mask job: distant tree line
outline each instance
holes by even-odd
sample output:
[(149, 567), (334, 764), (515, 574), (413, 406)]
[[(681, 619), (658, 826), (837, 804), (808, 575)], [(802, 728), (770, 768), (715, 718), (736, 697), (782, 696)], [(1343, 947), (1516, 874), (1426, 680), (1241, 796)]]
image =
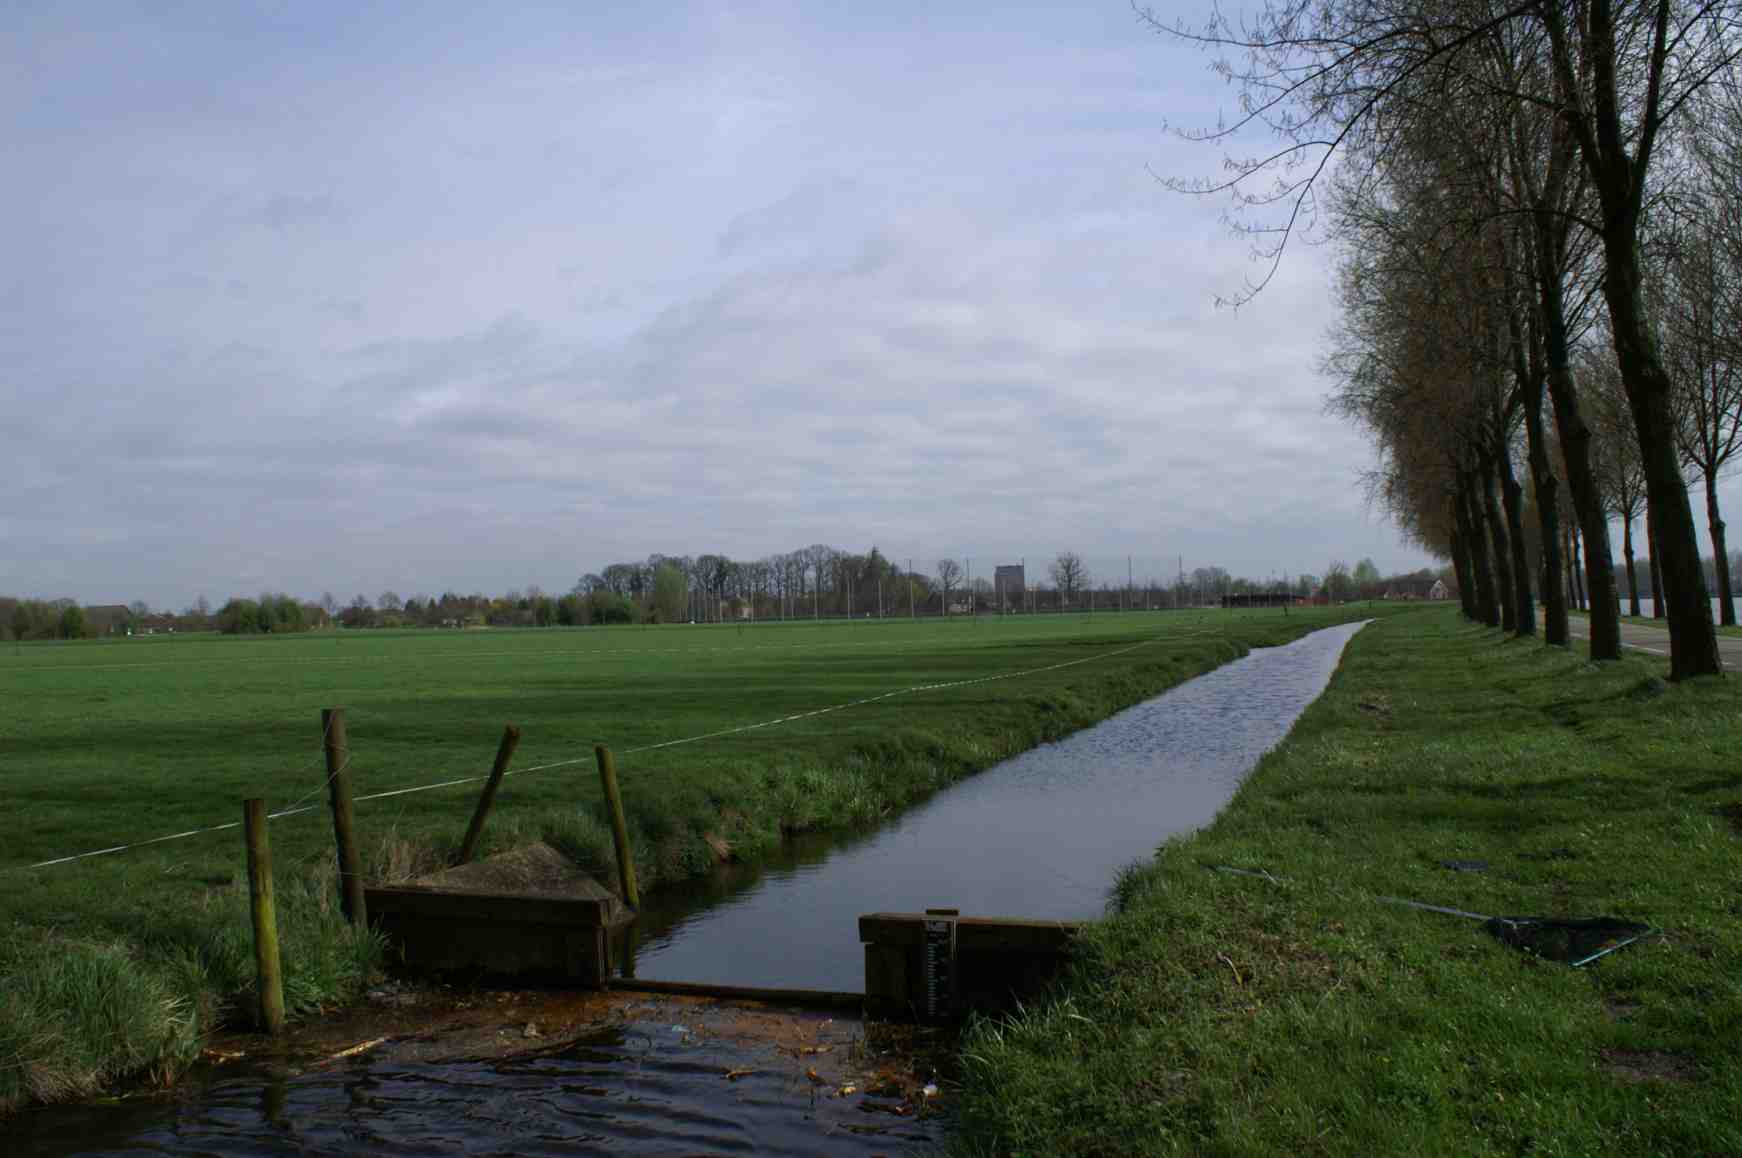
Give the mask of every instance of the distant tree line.
[(203, 595), (180, 613), (154, 611), (145, 604), (81, 607), (70, 599), (42, 600), (0, 598), (0, 634), (15, 640), (84, 638), (99, 635), (213, 631), (233, 635), (286, 634), (329, 629), (548, 627), (810, 618), (883, 617), (1162, 609), (1216, 605), (1227, 595), (1290, 593), (1301, 599), (1343, 600), (1421, 595), (1443, 573), (1427, 570), (1383, 577), (1369, 558), (1352, 567), (1333, 559), (1322, 577), (1307, 573), (1246, 579), (1214, 566), (1180, 571), (1169, 579), (1095, 576), (1075, 552), (1062, 552), (1043, 568), (1045, 576), (1003, 586), (954, 558), (937, 559), (929, 572), (897, 566), (874, 547), (862, 554), (817, 544), (793, 553), (740, 562), (721, 555), (684, 556), (655, 554), (642, 561), (616, 563), (582, 576), (566, 594), (552, 594), (535, 585), (494, 596), (481, 593), (402, 596), (391, 590), (341, 603), (330, 591), (310, 602), (282, 592), (230, 598), (214, 612)]
[(8, 638), (16, 640), (63, 639), (84, 638), (91, 632), (83, 608), (71, 599), (40, 600), (30, 599), (0, 598), (0, 628), (5, 630)]

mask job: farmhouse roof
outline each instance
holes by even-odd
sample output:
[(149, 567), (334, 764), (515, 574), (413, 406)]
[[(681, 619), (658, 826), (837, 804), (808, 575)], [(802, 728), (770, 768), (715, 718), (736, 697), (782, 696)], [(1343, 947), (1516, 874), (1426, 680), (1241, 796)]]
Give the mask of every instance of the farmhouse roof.
[(109, 631), (126, 622), (131, 614), (127, 606), (118, 604), (112, 605), (91, 605), (83, 608), (87, 626), (98, 632)]

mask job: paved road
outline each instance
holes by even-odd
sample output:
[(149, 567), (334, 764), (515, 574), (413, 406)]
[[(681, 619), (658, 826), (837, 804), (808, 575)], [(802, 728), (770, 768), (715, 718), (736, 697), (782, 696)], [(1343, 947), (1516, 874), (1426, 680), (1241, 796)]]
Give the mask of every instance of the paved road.
[[(1668, 657), (1671, 651), (1668, 630), (1622, 622), (1620, 627), (1623, 644), (1627, 647)], [(1718, 641), (1720, 656), (1727, 669), (1742, 670), (1742, 637), (1719, 634)], [(1577, 639), (1588, 639), (1588, 621), (1582, 616), (1569, 616), (1569, 631)]]

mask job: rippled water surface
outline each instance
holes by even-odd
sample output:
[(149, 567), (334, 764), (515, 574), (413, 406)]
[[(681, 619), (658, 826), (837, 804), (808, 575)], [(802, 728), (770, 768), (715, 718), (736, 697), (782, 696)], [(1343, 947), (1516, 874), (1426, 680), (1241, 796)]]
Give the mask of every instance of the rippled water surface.
[(760, 1036), (734, 1032), (737, 1013), (731, 1006), (681, 1007), (650, 1001), (646, 1014), (560, 1047), (518, 1057), (427, 1062), (394, 1057), (391, 1049), (291, 1077), (261, 1072), (207, 1071), (166, 1097), (39, 1109), (18, 1116), (0, 1137), (7, 1158), (75, 1153), (212, 1155), (647, 1154), (863, 1155), (925, 1151), (939, 1134), (939, 1114), (919, 1120), (899, 1098), (841, 1097), (837, 1091), (860, 1026), (809, 1014), (825, 1031), (806, 1040), (834, 1041), (827, 1052), (805, 1055)]
[[(783, 863), (728, 872), (654, 901), (637, 928), (631, 967), (639, 977), (748, 985), (860, 991), (863, 960), (855, 922), (861, 913), (949, 906), (971, 915), (1077, 918), (1097, 916), (1119, 868), (1152, 853), (1159, 841), (1212, 820), (1260, 756), (1276, 744), (1328, 681), (1357, 625), (1344, 625), (1239, 659), (1063, 741), (1031, 751), (959, 784), (868, 837), (798, 844)], [(367, 1055), (328, 1071), (287, 1078), (237, 1075), (192, 1084), (170, 1100), (59, 1108), (22, 1115), (7, 1132), (6, 1154), (120, 1153), (241, 1154), (899, 1153), (935, 1144), (936, 1123), (899, 1120), (864, 1099), (830, 1097), (803, 1065), (775, 1064), (769, 1051), (657, 1021), (633, 1021), (564, 1047), (512, 1060), (409, 1062)], [(754, 1070), (728, 1082), (726, 1072)]]
[(1302, 710), (1322, 692), (1359, 623), (1322, 630), (1278, 648), (1260, 649), (1061, 741), (1031, 750), (957, 785), (864, 839), (800, 850), (795, 862), (759, 873), (737, 892), (691, 912), (647, 913), (633, 958), (636, 977), (841, 990), (862, 989), (863, 958), (855, 924), (860, 913), (953, 907), (968, 915), (1066, 919), (1098, 916), (1118, 869), (1150, 854), (1163, 839), (1211, 821), (1258, 759), (1282, 739)]

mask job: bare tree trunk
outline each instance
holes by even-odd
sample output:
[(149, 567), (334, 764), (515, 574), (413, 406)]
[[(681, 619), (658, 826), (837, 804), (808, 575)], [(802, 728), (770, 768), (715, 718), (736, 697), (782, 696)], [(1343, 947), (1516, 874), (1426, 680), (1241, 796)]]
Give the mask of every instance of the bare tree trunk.
[(1532, 480), (1535, 485), (1543, 568), (1541, 588), (1544, 605), (1544, 641), (1550, 645), (1567, 646), (1570, 641), (1568, 610), (1563, 579), (1565, 568), (1559, 520), (1559, 480), (1553, 469), (1548, 451), (1542, 413), (1543, 385), (1539, 377), (1532, 388), (1526, 390), (1523, 406), (1527, 438), (1527, 451)]
[(1463, 616), (1473, 621), (1477, 619), (1477, 610), (1474, 598), (1473, 573), (1470, 563), (1464, 535), (1461, 529), (1462, 518), (1453, 518), (1457, 528), (1452, 532), (1451, 541), (1453, 564), (1458, 583), (1459, 600)]
[(1731, 589), (1731, 580), (1725, 533), (1725, 524), (1721, 516), (1714, 472), (1708, 472), (1705, 478), (1705, 487), (1708, 527), (1713, 549), (1716, 586), (1720, 603), (1721, 625), (1733, 627), (1737, 625), (1735, 602)]
[(1536, 631), (1535, 610), (1522, 521), (1522, 488), (1515, 477), (1509, 452), (1503, 447), (1499, 459), (1501, 494), (1508, 534), (1511, 544), (1512, 580), (1516, 630), (1520, 636), (1534, 636)]
[(1586, 544), (1585, 572), (1592, 595), (1600, 605), (1590, 613), (1589, 642), (1591, 659), (1603, 660), (1620, 658), (1619, 607), (1615, 592), (1613, 563), (1607, 535), (1607, 516), (1590, 460), (1591, 431), (1581, 414), (1571, 369), (1561, 271), (1550, 255), (1557, 251), (1546, 247), (1546, 238), (1539, 243), (1537, 288), (1543, 333), (1542, 350), (1547, 383), (1566, 469), (1566, 480), (1575, 520)]
[(1499, 627), (1501, 622), (1494, 584), (1487, 537), (1479, 504), (1474, 493), (1475, 481), (1470, 472), (1462, 472), (1458, 487), (1460, 511), (1465, 524), (1465, 536), (1469, 551), (1476, 593), (1477, 620), (1491, 627)]
[(1484, 455), (1484, 461), (1477, 477), (1479, 487), (1481, 508), (1489, 531), (1495, 564), (1494, 579), (1501, 628), (1508, 632), (1517, 634), (1517, 606), (1512, 588), (1513, 576), (1510, 546), (1505, 522), (1495, 495), (1493, 463)]
[[(1646, 359), (1637, 347), (1650, 343), (1649, 336), (1623, 341), (1620, 323), (1616, 323), (1616, 347), (1640, 439), (1654, 539), (1652, 556), (1659, 578), (1659, 603), (1667, 618), (1671, 640), (1671, 678), (1721, 673), (1711, 606), (1685, 484), (1675, 449), (1668, 380), (1655, 356)], [(1612, 265), (1607, 281), (1615, 278)]]
[(1582, 595), (1589, 615), (1590, 656), (1594, 660), (1616, 660), (1620, 659), (1619, 604), (1615, 584), (1613, 560), (1608, 537), (1608, 519), (1599, 484), (1590, 462), (1591, 431), (1580, 413), (1570, 374), (1554, 372), (1552, 355), (1548, 382), (1567, 470), (1567, 483), (1585, 559), (1580, 574)]

